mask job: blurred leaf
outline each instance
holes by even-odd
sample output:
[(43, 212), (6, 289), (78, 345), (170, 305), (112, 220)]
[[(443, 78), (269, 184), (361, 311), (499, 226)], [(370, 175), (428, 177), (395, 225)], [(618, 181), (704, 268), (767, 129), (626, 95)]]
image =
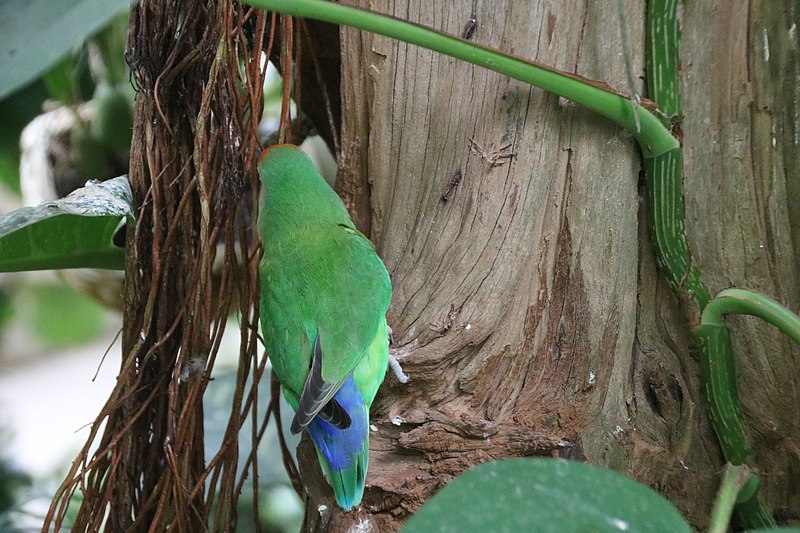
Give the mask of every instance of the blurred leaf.
[(67, 1), (39, 0), (4, 0), (0, 5), (0, 35), (4, 36), (0, 44), (0, 71), (3, 75), (0, 79), (0, 99), (39, 76), (75, 45), (107, 23), (110, 19), (129, 7), (130, 0), (71, 0)]
[(127, 178), (123, 176), (98, 184), (90, 184), (59, 200), (17, 210), (0, 218), (0, 272), (62, 268), (76, 268), (87, 267), (122, 270), (125, 266), (125, 248), (114, 244), (115, 234), (131, 213), (131, 194)]
[(19, 192), (20, 133), (25, 125), (41, 112), (42, 102), (48, 97), (48, 93), (43, 83), (37, 82), (0, 101), (0, 152), (0, 179), (12, 190)]
[(97, 109), (91, 128), (92, 136), (107, 149), (113, 152), (127, 152), (130, 148), (133, 124), (133, 96), (125, 89), (131, 86), (127, 83), (111, 86), (105, 82), (97, 85), (94, 97)]
[(99, 334), (102, 328), (104, 310), (102, 306), (63, 283), (48, 284), (27, 286), (24, 290), (32, 296), (33, 302), (32, 328), (40, 339), (47, 345), (54, 347), (61, 347), (83, 343), (93, 339)]
[(5, 460), (0, 460), (0, 515), (13, 507), (16, 503), (16, 493), (22, 488), (30, 485), (30, 481), (29, 477), (22, 473), (11, 468)]
[(51, 97), (66, 105), (72, 105), (78, 103), (80, 99), (80, 87), (76, 77), (77, 59), (70, 54), (68, 54), (50, 68), (42, 77), (42, 79)]
[(296, 532), (302, 529), (304, 510), (303, 503), (289, 484), (268, 486), (261, 494), (261, 499), (259, 507), (259, 512), (262, 521), (269, 531), (288, 532)]
[(11, 303), (11, 299), (7, 293), (6, 289), (0, 289), (0, 329), (12, 318), (14, 317), (14, 309)]
[(124, 83), (130, 87), (128, 66), (125, 59), (129, 13), (126, 11), (114, 17), (108, 25), (93, 38), (102, 59), (105, 72), (101, 78), (111, 85), (115, 85)]
[(405, 533), (428, 532), (462, 532), (466, 531), (505, 532), (529, 531), (548, 532), (605, 532), (638, 531), (678, 533), (692, 531), (674, 506), (651, 489), (616, 472), (579, 462), (540, 458), (507, 459), (483, 464), (459, 476), (435, 495), (409, 520), (401, 531)]
[(108, 175), (107, 172), (111, 172), (111, 161), (112, 155), (102, 141), (102, 139), (92, 134), (93, 127), (87, 127), (82, 124), (77, 124), (70, 132), (71, 157), (76, 166), (77, 176), (95, 178)]

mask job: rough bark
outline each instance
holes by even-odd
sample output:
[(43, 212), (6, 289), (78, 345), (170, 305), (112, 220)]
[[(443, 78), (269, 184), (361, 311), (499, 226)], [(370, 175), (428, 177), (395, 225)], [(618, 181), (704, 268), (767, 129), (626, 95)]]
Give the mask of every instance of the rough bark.
[[(321, 479), (309, 483), (308, 529), (340, 531), (356, 524), (379, 531), (394, 530), (436, 490), (468, 467), (490, 459), (526, 455), (570, 457), (617, 469), (656, 488), (677, 505), (694, 527), (705, 527), (719, 477), (721, 455), (708, 421), (687, 327), (678, 303), (656, 270), (639, 186), (640, 156), (630, 136), (609, 122), (523, 83), (388, 38), (342, 29), (342, 150), (338, 185), (359, 225), (375, 241), (393, 279), (394, 296), (388, 319), (394, 331), (395, 350), (412, 381), (402, 386), (389, 376), (373, 409), (372, 456), (365, 503), (354, 513), (339, 513)], [(770, 2), (753, 2), (723, 16), (711, 3), (690, 3), (684, 16), (684, 64), (687, 226), (697, 261), (715, 291), (733, 285), (759, 289), (798, 309), (796, 228), (789, 217), (800, 208), (785, 199), (798, 153), (795, 140), (797, 104), (788, 104), (798, 85), (769, 84), (766, 73), (797, 68), (797, 40), (783, 15), (771, 14)], [(627, 90), (617, 11), (604, 4), (576, 0), (560, 2), (479, 2), (475, 41)], [(756, 459), (770, 504), (798, 507), (797, 350), (764, 326), (736, 320), (742, 395), (756, 441)], [(473, 2), (360, 1), (354, 3), (455, 34), (462, 33)], [(625, 3), (634, 72), (642, 76), (643, 3)], [(772, 57), (763, 61), (758, 37), (768, 35)]]
[[(687, 2), (684, 15), (683, 82), (685, 119), (687, 234), (694, 245), (696, 262), (704, 273), (713, 292), (732, 286), (755, 290), (776, 297), (796, 312), (800, 306), (800, 189), (797, 172), (800, 155), (800, 53), (796, 28), (800, 21), (800, 9), (795, 1), (778, 2), (756, 1), (728, 4)], [(800, 510), (800, 370), (800, 348), (766, 323), (750, 318), (728, 319), (733, 328), (741, 397), (754, 446), (754, 461), (763, 484), (766, 500), (777, 510)]]

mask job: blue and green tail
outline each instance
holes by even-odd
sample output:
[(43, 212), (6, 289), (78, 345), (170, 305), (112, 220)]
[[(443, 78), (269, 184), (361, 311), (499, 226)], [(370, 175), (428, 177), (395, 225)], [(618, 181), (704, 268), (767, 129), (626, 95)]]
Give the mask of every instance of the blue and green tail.
[(333, 397), (350, 416), (351, 424), (346, 430), (339, 429), (317, 416), (309, 424), (307, 428), (316, 448), (321, 467), (329, 483), (333, 488), (338, 505), (346, 511), (361, 503), (368, 463), (369, 444), (368, 411), (356, 387), (352, 373)]

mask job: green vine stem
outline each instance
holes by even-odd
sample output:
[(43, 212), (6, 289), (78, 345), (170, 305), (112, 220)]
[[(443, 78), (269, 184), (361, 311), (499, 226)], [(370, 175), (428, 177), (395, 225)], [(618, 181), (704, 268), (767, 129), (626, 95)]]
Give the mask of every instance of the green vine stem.
[(700, 366), (711, 418), (726, 460), (735, 465), (743, 465), (749, 458), (751, 449), (745, 424), (739, 406), (733, 352), (729, 331), (722, 318), (727, 314), (742, 314), (756, 316), (778, 327), (781, 331), (800, 344), (800, 318), (776, 301), (766, 296), (744, 289), (726, 289), (718, 294), (706, 307), (702, 315), (700, 326), (693, 331), (699, 342), (701, 351)]
[(725, 459), (735, 465), (742, 465), (750, 456), (751, 448), (744, 420), (741, 413), (737, 389), (734, 357), (729, 330), (722, 324), (704, 324), (693, 331), (700, 347), (700, 368), (711, 421), (717, 435)]
[(415, 24), (392, 17), (323, 0), (244, 0), (249, 4), (287, 15), (309, 18), (352, 27), (368, 31), (416, 45), (480, 66), (541, 88), (559, 96), (569, 99), (608, 118), (630, 132), (637, 139), (645, 156), (657, 156), (678, 147), (678, 142), (655, 114), (644, 107), (645, 103), (637, 109), (641, 128), (637, 129), (636, 117), (628, 97), (617, 93), (600, 83), (562, 72)]
[[(684, 222), (684, 202), (682, 188), (682, 151), (680, 147), (676, 147), (665, 153), (652, 157), (645, 156), (644, 160), (647, 194), (657, 261), (672, 289), (685, 299), (696, 302), (693, 312), (699, 314), (710, 299), (710, 293), (697, 268), (692, 264), (690, 249), (685, 235)], [(679, 123), (682, 113), (678, 71), (680, 44), (680, 32), (677, 14), (678, 0), (651, 0), (648, 4), (646, 27), (646, 66), (649, 97), (659, 106), (665, 126), (670, 127), (680, 138)]]
[(708, 533), (727, 533), (728, 527), (733, 510), (739, 496), (750, 480), (755, 478), (751, 475), (749, 467), (742, 465), (736, 466), (728, 463), (725, 467), (720, 487), (718, 491), (711, 517)]
[(657, 263), (672, 289), (684, 300), (695, 305), (689, 306), (689, 311), (693, 314), (695, 323), (699, 314), (710, 300), (710, 292), (702, 278), (700, 272), (692, 263), (690, 249), (686, 238), (684, 226), (684, 204), (682, 186), (682, 148), (675, 148), (665, 153), (654, 157), (644, 157), (644, 166), (649, 212)]
[(724, 326), (723, 316), (727, 314), (742, 314), (758, 317), (773, 325), (800, 345), (800, 317), (792, 312), (774, 299), (755, 292), (743, 289), (727, 289), (720, 292), (709, 304), (704, 311), (702, 317), (702, 325)]
[[(690, 317), (690, 321), (700, 320), (702, 325), (692, 330), (700, 350), (699, 357), (702, 383), (709, 407), (709, 416), (718, 438), (724, 457), (734, 465), (743, 465), (750, 455), (751, 447), (745, 422), (741, 412), (736, 380), (734, 354), (729, 331), (721, 320), (721, 312), (725, 312), (730, 297), (710, 302), (710, 293), (697, 268), (692, 264), (690, 251), (684, 229), (684, 206), (682, 186), (682, 151), (679, 147), (657, 156), (644, 158), (648, 196), (657, 260), (673, 290), (686, 301), (696, 303), (689, 311), (702, 313), (701, 317)], [(678, 17), (679, 0), (649, 0), (646, 24), (646, 65), (649, 95), (664, 113), (663, 119), (679, 138), (682, 109), (679, 79), (680, 27)], [(738, 521), (745, 527), (770, 527), (775, 523), (758, 494), (758, 478), (751, 475), (747, 491), (743, 491), (736, 507)]]

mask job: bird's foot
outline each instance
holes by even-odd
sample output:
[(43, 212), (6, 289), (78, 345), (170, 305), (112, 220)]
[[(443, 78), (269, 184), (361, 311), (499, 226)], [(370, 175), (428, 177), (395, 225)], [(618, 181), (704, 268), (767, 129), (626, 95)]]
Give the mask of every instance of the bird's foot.
[(399, 382), (404, 384), (409, 381), (409, 377), (404, 373), (400, 364), (398, 360), (394, 356), (390, 354), (388, 362), (389, 362), (389, 367), (392, 371)]

